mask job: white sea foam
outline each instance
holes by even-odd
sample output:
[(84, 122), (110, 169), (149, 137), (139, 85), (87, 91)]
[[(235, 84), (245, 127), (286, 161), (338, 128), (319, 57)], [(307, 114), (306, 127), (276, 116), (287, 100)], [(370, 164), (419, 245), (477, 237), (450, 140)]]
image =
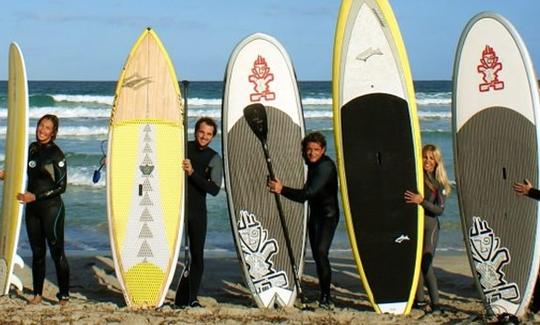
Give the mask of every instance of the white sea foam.
[[(64, 127), (60, 127), (58, 133), (58, 137), (75, 137), (96, 136), (108, 135), (108, 127), (97, 127), (75, 126), (66, 126)], [(6, 127), (0, 127), (0, 136), (6, 136)], [(28, 133), (31, 136), (33, 136), (36, 130), (31, 126)]]
[(451, 93), (449, 92), (427, 93), (419, 92), (416, 95), (416, 100), (418, 105), (425, 106), (436, 106), (443, 105), (447, 106), (451, 104)]
[(59, 94), (49, 95), (57, 102), (62, 102), (85, 103), (94, 103), (111, 105), (113, 104), (114, 96), (92, 95), (73, 95)]
[[(60, 118), (110, 118), (111, 112), (109, 108), (105, 109), (91, 109), (83, 106), (73, 107), (63, 107), (44, 107), (34, 108), (34, 107), (29, 110), (29, 117), (34, 119), (38, 119), (42, 116), (46, 114), (52, 114), (56, 115)], [(7, 118), (7, 109), (3, 107), (0, 111), (0, 118)]]
[(94, 184), (92, 179), (93, 177), (94, 169), (91, 167), (68, 167), (68, 185), (81, 186), (105, 187), (106, 183), (106, 171), (104, 170), (101, 171), (101, 177), (98, 183)]

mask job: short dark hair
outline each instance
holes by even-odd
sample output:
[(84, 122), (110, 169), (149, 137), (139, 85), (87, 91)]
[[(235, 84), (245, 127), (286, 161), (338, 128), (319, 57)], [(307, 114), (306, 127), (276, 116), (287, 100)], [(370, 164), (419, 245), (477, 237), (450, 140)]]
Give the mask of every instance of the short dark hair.
[(198, 119), (195, 125), (195, 133), (197, 132), (200, 127), (201, 124), (204, 123), (212, 127), (213, 127), (213, 136), (215, 136), (216, 135), (218, 131), (218, 127), (216, 122), (215, 122), (213, 118), (204, 116)]
[(318, 132), (312, 132), (304, 137), (301, 144), (302, 144), (302, 149), (304, 152), (309, 142), (318, 143), (322, 148), (326, 148), (327, 143), (325, 137), (322, 133)]
[[(37, 129), (42, 121), (46, 119), (51, 121), (53, 124), (53, 133), (51, 137), (51, 141), (54, 141), (56, 138), (59, 126), (59, 119), (56, 115), (50, 114), (46, 114), (39, 119), (37, 123), (36, 128)], [(36, 135), (36, 140), (37, 138), (37, 133)]]

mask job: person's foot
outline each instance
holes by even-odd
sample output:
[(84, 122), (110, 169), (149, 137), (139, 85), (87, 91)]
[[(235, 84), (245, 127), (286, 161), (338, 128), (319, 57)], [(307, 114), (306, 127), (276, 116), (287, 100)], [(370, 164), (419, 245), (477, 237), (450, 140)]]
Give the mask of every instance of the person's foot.
[(425, 312), (428, 307), (428, 305), (426, 301), (422, 300), (415, 300), (413, 304), (413, 308), (421, 310)]
[(28, 304), (32, 305), (36, 305), (41, 303), (42, 301), (42, 296), (40, 295), (35, 295), (34, 297), (28, 300)]
[(435, 315), (439, 315), (443, 313), (443, 311), (440, 306), (441, 305), (435, 304), (434, 303), (431, 307), (431, 313)]
[(59, 302), (59, 305), (62, 306), (66, 306), (68, 304), (69, 300), (69, 295), (63, 295), (59, 293), (56, 296)]
[(322, 295), (319, 301), (319, 306), (321, 309), (328, 310), (333, 310), (335, 306), (329, 294), (327, 295)]
[(195, 301), (192, 301), (189, 305), (190, 308), (201, 308), (203, 307), (198, 300), (193, 300)]

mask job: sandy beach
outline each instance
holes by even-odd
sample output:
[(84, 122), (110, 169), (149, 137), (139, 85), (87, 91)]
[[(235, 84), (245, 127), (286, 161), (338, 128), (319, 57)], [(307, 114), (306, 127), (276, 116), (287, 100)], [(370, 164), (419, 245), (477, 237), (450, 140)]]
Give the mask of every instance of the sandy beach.
[[(310, 311), (293, 308), (270, 310), (257, 309), (245, 287), (236, 257), (210, 257), (206, 259), (206, 269), (200, 294), (200, 300), (204, 308), (176, 310), (170, 307), (175, 293), (170, 289), (164, 306), (158, 310), (136, 311), (126, 307), (118, 282), (115, 277), (113, 263), (110, 257), (98, 256), (68, 256), (71, 269), (71, 290), (72, 298), (68, 306), (60, 307), (54, 298), (57, 291), (54, 268), (51, 259), (48, 260), (48, 270), (43, 303), (39, 305), (27, 305), (27, 299), (32, 296), (31, 270), (28, 266), (30, 258), (24, 258), (26, 265), (24, 269), (15, 271), (24, 283), (24, 292), (11, 291), (10, 296), (0, 297), (0, 324), (154, 324), (195, 323), (223, 324), (254, 323), (373, 324), (483, 324), (483, 308), (476, 291), (465, 255), (438, 255), (435, 260), (436, 271), (439, 281), (443, 313), (439, 315), (427, 314), (415, 308), (408, 316), (378, 315), (373, 311), (363, 290), (352, 257), (345, 255), (332, 258), (333, 274), (333, 293), (336, 309), (328, 312), (315, 307), (318, 296), (318, 285), (313, 261), (308, 256), (302, 281), (306, 297), (313, 307)], [(540, 321), (540, 317), (534, 315), (525, 321), (532, 324)], [(171, 288), (176, 288), (177, 274)]]

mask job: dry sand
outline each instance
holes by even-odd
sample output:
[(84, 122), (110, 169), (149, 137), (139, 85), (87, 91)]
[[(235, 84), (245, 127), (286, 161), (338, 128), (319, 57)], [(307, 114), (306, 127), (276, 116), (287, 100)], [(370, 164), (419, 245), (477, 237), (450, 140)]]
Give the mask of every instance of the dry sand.
[[(311, 310), (301, 310), (294, 308), (266, 310), (256, 308), (244, 285), (237, 257), (211, 257), (206, 259), (206, 269), (200, 294), (200, 300), (204, 308), (176, 310), (170, 307), (175, 293), (170, 289), (164, 306), (158, 310), (135, 311), (126, 307), (114, 270), (111, 258), (100, 256), (68, 256), (71, 270), (71, 301), (66, 307), (60, 307), (54, 297), (57, 291), (53, 262), (49, 258), (43, 303), (39, 305), (27, 305), (26, 300), (32, 296), (31, 270), (28, 266), (15, 272), (25, 284), (23, 293), (12, 290), (10, 296), (0, 297), (0, 324), (150, 324), (205, 323), (236, 324), (240, 323), (349, 324), (483, 324), (483, 306), (478, 297), (465, 255), (449, 256), (438, 255), (435, 259), (436, 272), (439, 282), (443, 312), (439, 315), (427, 314), (415, 308), (408, 316), (376, 314), (371, 307), (361, 285), (351, 256), (332, 257), (333, 283), (332, 294), (337, 307), (332, 312), (315, 308)], [(313, 261), (308, 258), (302, 280), (306, 297), (315, 307), (318, 296), (318, 285)], [(540, 316), (532, 315), (525, 321), (532, 324), (540, 321)], [(176, 286), (177, 274), (171, 288)], [(30, 263), (30, 258), (25, 258), (26, 263)]]

